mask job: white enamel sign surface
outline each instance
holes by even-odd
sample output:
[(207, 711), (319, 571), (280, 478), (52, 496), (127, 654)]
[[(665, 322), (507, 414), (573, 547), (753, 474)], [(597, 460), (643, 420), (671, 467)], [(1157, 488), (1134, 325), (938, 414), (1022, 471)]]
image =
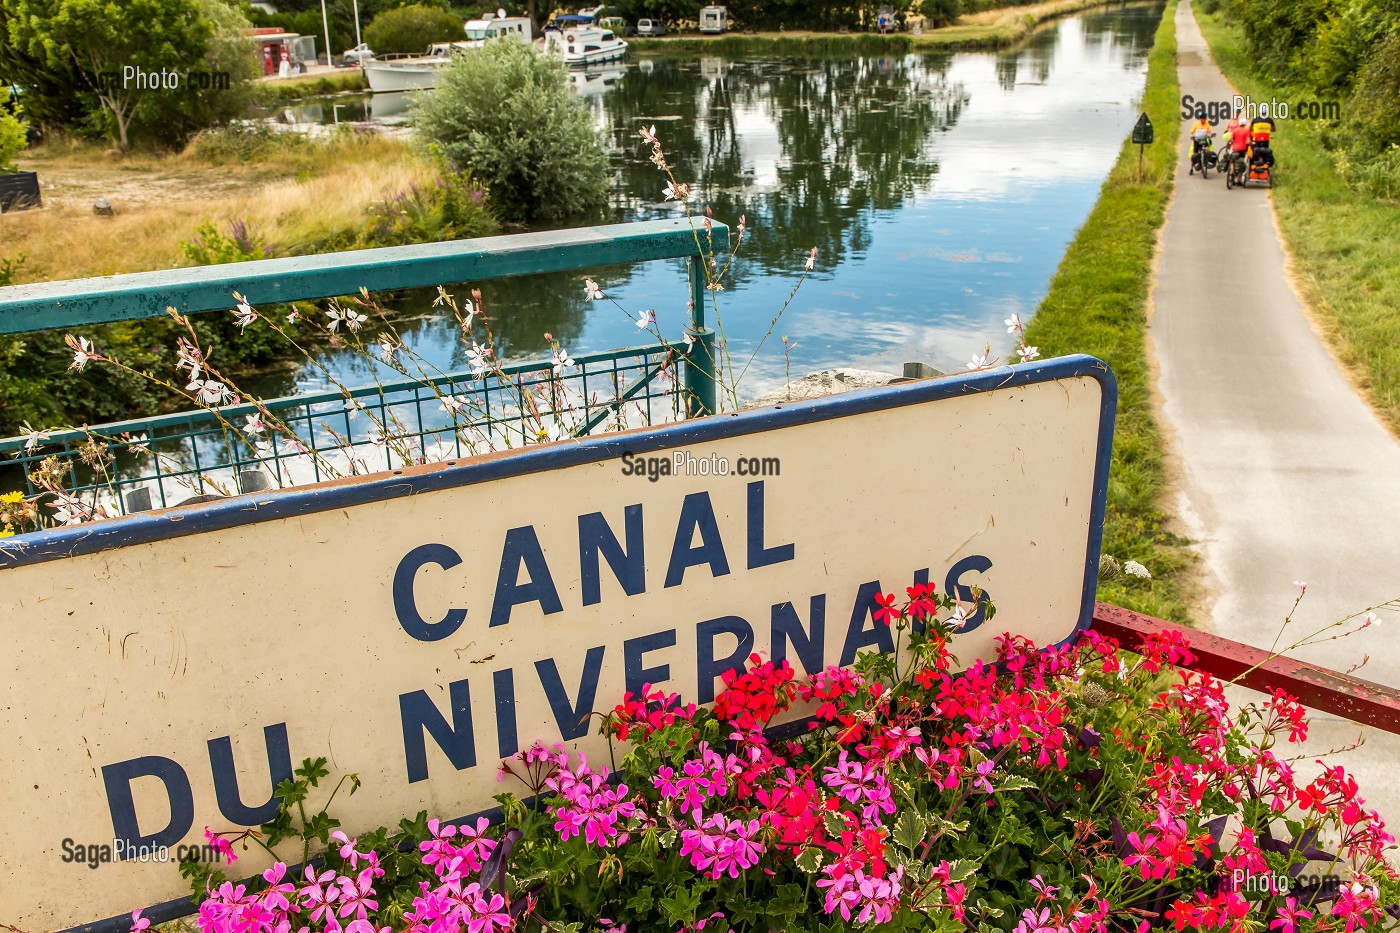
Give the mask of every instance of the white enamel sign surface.
[[(101, 860), (114, 841), (169, 851), (203, 843), (205, 826), (224, 831), (267, 820), (273, 782), (306, 757), (327, 756), (334, 775), (357, 772), (364, 787), (334, 809), (352, 834), (419, 812), (450, 819), (493, 807), (498, 761), (537, 739), (568, 742), (606, 756), (589, 711), (609, 709), (645, 681), (703, 703), (713, 698), (719, 672), (751, 653), (786, 658), (801, 672), (850, 662), (857, 650), (889, 647), (890, 632), (870, 619), (874, 593), (899, 594), (918, 577), (966, 595), (980, 586), (998, 606), (993, 624), (976, 624), (952, 646), (963, 662), (992, 655), (994, 634), (1010, 629), (1044, 645), (1064, 640), (1089, 619), (1113, 406), (1113, 379), (1101, 362), (1077, 357), (623, 435), (235, 500), (12, 539), (0, 562), (0, 742), (7, 751), (0, 782), (5, 843), (0, 849), (0, 922), (28, 930), (67, 928), (181, 897), (186, 890), (173, 861)], [(249, 876), (267, 865), (252, 849), (234, 867)]]

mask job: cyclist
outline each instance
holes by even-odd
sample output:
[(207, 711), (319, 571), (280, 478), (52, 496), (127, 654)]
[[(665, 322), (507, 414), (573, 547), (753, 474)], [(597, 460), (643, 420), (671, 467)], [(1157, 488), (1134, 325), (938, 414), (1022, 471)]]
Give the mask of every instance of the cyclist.
[(1199, 158), (1200, 164), (1204, 164), (1204, 153), (1209, 147), (1209, 141), (1213, 134), (1210, 122), (1202, 115), (1190, 128), (1190, 137), (1192, 141), (1192, 149), (1191, 168), (1188, 174), (1193, 174)]
[(1251, 137), (1251, 129), (1241, 110), (1231, 120), (1227, 128), (1226, 138), (1229, 142), (1229, 148), (1223, 158), (1226, 163), (1225, 171), (1229, 171), (1229, 162), (1236, 159), (1248, 162)]
[(1251, 164), (1257, 161), (1265, 165), (1271, 166), (1274, 162), (1271, 150), (1270, 138), (1276, 127), (1274, 120), (1270, 118), (1267, 104), (1261, 104), (1256, 116), (1249, 121), (1250, 139), (1249, 159)]

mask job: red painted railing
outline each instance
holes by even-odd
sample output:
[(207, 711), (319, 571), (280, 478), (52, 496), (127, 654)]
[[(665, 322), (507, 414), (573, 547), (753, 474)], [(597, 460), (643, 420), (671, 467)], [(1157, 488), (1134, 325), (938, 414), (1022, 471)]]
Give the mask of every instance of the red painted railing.
[(1196, 660), (1192, 667), (1224, 680), (1233, 680), (1243, 674), (1238, 683), (1254, 690), (1270, 693), (1275, 689), (1284, 689), (1309, 709), (1327, 712), (1392, 733), (1400, 734), (1400, 690), (1330, 670), (1315, 667), (1287, 657), (1270, 658), (1270, 652), (1214, 635), (1194, 630), (1105, 603), (1098, 602), (1091, 627), (1101, 635), (1117, 638), (1123, 648), (1132, 650), (1140, 646), (1145, 635), (1172, 629), (1182, 629), (1187, 635)]

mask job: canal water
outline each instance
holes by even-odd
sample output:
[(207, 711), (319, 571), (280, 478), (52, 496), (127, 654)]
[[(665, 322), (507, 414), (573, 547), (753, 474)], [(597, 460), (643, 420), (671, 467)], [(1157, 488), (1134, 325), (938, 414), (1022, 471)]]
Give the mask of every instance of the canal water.
[[(1014, 313), (1031, 318), (1069, 241), (1083, 222), (1139, 111), (1148, 55), (1163, 4), (1135, 3), (1069, 17), (1043, 28), (1020, 47), (1006, 51), (786, 58), (766, 54), (731, 57), (644, 57), (571, 77), (608, 141), (614, 180), (611, 215), (615, 222), (682, 216), (636, 131), (654, 124), (678, 179), (692, 184), (694, 210), (711, 204), (716, 219), (734, 225), (745, 215), (749, 231), (719, 298), (723, 332), (738, 372), (754, 355), (816, 246), (814, 268), (738, 386), (743, 399), (782, 385), (788, 368), (780, 338), (789, 337), (792, 376), (839, 365), (898, 373), (905, 361), (922, 361), (945, 371), (961, 371), (988, 344), (994, 357), (1014, 359), (1015, 342), (1003, 322)], [(684, 261), (675, 260), (481, 284), (500, 353), (505, 360), (548, 356), (544, 333), (554, 334), (572, 355), (647, 342), (629, 316), (610, 302), (585, 300), (583, 280), (589, 274), (630, 313), (653, 308), (664, 335), (679, 339), (688, 316)], [(444, 371), (468, 366), (451, 320), (431, 309), (431, 294), (413, 294), (399, 304), (409, 342)], [(299, 120), (404, 119), (403, 101), (388, 99), (327, 103)], [(330, 351), (324, 359), (333, 371), (356, 384), (371, 381), (366, 361)], [(323, 386), (310, 366), (296, 380), (301, 392)]]

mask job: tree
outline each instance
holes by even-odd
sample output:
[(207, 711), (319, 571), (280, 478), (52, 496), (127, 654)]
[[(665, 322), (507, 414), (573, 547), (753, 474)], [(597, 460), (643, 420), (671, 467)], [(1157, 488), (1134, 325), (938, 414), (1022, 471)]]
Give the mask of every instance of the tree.
[(12, 159), (27, 147), (28, 140), (28, 129), (25, 123), (5, 110), (0, 109), (0, 174), (16, 171)]
[(146, 95), (139, 101), (134, 122), (141, 132), (158, 134), (156, 141), (181, 146), (202, 129), (240, 118), (247, 112), (261, 67), (242, 32), (250, 27), (248, 20), (224, 0), (195, 0), (214, 29), (202, 60), (192, 65), (182, 77), (178, 88)]
[(203, 61), (213, 26), (202, 12), (199, 0), (127, 0), (120, 4), (96, 0), (5, 0), (12, 39), (20, 48), (53, 68), (73, 67), (90, 85), (101, 105), (114, 122), (120, 147), (129, 147), (129, 128), (136, 109), (144, 95), (162, 92), (150, 89), (149, 76), (172, 71), (181, 73)]
[(378, 53), (421, 52), (434, 43), (464, 39), (463, 22), (449, 11), (417, 4), (384, 11), (375, 17), (364, 33), (366, 43)]
[(420, 96), (411, 107), (414, 123), (423, 140), (437, 146), (457, 170), (467, 170), (487, 184), (493, 202), (503, 219), (534, 224), (566, 221), (601, 209), (607, 202), (608, 162), (601, 137), (586, 106), (569, 94), (566, 68), (558, 59), (537, 54), (532, 48), (502, 39), (459, 58), (439, 75), (437, 88)]

